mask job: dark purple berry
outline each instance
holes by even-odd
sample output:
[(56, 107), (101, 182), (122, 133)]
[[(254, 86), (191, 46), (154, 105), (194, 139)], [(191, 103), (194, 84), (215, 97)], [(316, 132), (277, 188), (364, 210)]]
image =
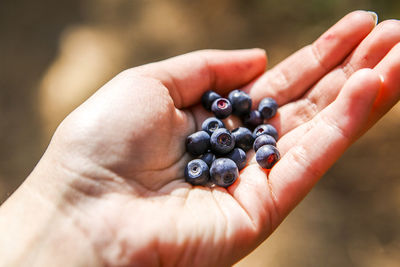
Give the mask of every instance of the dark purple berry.
[(202, 160), (210, 167), (212, 163), (216, 158), (216, 157), (212, 152), (208, 152), (206, 153), (199, 158)]
[(220, 120), (214, 117), (210, 117), (205, 120), (204, 121), (202, 124), (202, 130), (205, 131), (210, 135), (216, 130), (220, 128), (225, 128), (225, 127), (224, 123)]
[(203, 106), (206, 110), (211, 111), (211, 108), (212, 104), (216, 99), (221, 98), (221, 96), (215, 92), (211, 90), (207, 91), (202, 95), (201, 101)]
[(261, 135), (263, 134), (267, 134), (275, 138), (275, 140), (278, 140), (278, 133), (277, 131), (272, 125), (268, 124), (263, 124), (258, 126), (257, 126), (253, 132), (253, 137), (256, 138)]
[(234, 148), (231, 152), (226, 155), (226, 158), (228, 158), (234, 161), (238, 168), (238, 170), (242, 170), (246, 165), (247, 161), (247, 159), (245, 151), (240, 148)]
[(190, 161), (187, 165), (185, 169), (185, 180), (193, 185), (206, 185), (209, 180), (210, 174), (208, 165), (203, 161), (199, 159), (195, 159), (195, 160)]
[(198, 156), (203, 154), (208, 151), (208, 150), (210, 146), (210, 136), (207, 132), (203, 131), (198, 131), (188, 136), (186, 140), (186, 151), (195, 156)]
[(272, 98), (267, 97), (267, 98), (262, 99), (260, 103), (259, 102), (258, 111), (260, 112), (264, 119), (269, 119), (273, 117), (275, 115), (278, 108), (278, 105), (274, 99)]
[(231, 133), (235, 140), (235, 146), (240, 148), (244, 150), (245, 151), (247, 151), (251, 149), (253, 145), (254, 139), (252, 132), (247, 128), (243, 127), (239, 127), (239, 128), (234, 129)]
[(280, 158), (280, 156), (279, 152), (275, 146), (269, 145), (264, 145), (257, 150), (256, 155), (256, 160), (257, 162), (262, 168), (267, 169), (271, 169), (274, 165)]
[(243, 121), (244, 125), (248, 127), (253, 129), (259, 125), (263, 123), (263, 118), (261, 114), (258, 110), (252, 110), (251, 112), (243, 117)]
[(265, 145), (269, 145), (276, 146), (276, 142), (275, 138), (267, 134), (261, 134), (263, 135), (259, 135), (255, 140), (253, 146), (254, 151), (257, 152), (257, 150), (261, 147)]
[(241, 116), (249, 113), (251, 109), (252, 103), (252, 101), (249, 95), (243, 91), (239, 90), (233, 90), (233, 91), (229, 93), (228, 98), (232, 105), (233, 113), (234, 114), (238, 116)]
[(211, 109), (215, 116), (220, 119), (224, 119), (231, 115), (232, 111), (232, 106), (228, 99), (224, 98), (217, 98), (213, 103), (211, 107)]
[(210, 169), (210, 173), (211, 181), (217, 185), (223, 187), (227, 187), (233, 184), (236, 180), (239, 175), (238, 169), (235, 163), (235, 162), (230, 159), (226, 158), (217, 158), (213, 163)]
[(233, 149), (235, 145), (235, 141), (233, 137), (230, 132), (226, 129), (225, 128), (221, 128), (214, 131), (214, 132), (211, 136), (210, 140), (211, 148), (212, 152), (213, 152), (220, 155), (229, 153)]

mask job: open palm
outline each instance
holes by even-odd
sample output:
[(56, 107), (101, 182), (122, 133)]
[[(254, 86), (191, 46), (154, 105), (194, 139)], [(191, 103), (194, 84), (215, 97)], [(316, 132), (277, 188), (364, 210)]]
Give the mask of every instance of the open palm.
[[(311, 45), (304, 48), (264, 74), (266, 59), (264, 52), (258, 49), (237, 51), (200, 51), (128, 70), (118, 75), (66, 118), (57, 131), (44, 158), (56, 160), (73, 178), (64, 181), (75, 190), (74, 204), (81, 210), (80, 225), (91, 239), (99, 257), (108, 265), (122, 266), (129, 265), (147, 266), (151, 265), (220, 266), (232, 264), (252, 250), (270, 234), (327, 170), (353, 142), (382, 116), (399, 100), (400, 92), (400, 23), (393, 21), (383, 22), (376, 27), (373, 17), (367, 12), (357, 11), (346, 16)], [(203, 92), (212, 89), (222, 94), (242, 86), (251, 96), (255, 106), (264, 96), (274, 97), (280, 106), (278, 114), (271, 122), (277, 128), (281, 138), (277, 145), (283, 156), (270, 172), (261, 169), (254, 161), (254, 154), (248, 153), (248, 166), (241, 171), (238, 181), (229, 188), (193, 186), (184, 182), (183, 169), (190, 158), (185, 152), (185, 137), (197, 130), (203, 119), (210, 115), (197, 105)], [(237, 121), (227, 123), (234, 125)]]

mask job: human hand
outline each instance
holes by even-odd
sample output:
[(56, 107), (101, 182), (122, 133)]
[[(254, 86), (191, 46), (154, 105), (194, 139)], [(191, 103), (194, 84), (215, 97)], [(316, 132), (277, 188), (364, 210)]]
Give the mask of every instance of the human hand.
[[(125, 71), (108, 83), (64, 120), (57, 131), (47, 151), (27, 182), (25, 187), (51, 202), (57, 195), (65, 216), (71, 217), (94, 251), (98, 262), (108, 265), (229, 265), (246, 255), (268, 236), (354, 140), (378, 120), (399, 98), (400, 45), (400, 28), (398, 22), (384, 22), (375, 28), (372, 16), (365, 12), (356, 12), (345, 17), (312, 45), (301, 50), (245, 87), (256, 103), (264, 96), (273, 96), (281, 106), (277, 117), (272, 120), (282, 136), (278, 143), (282, 158), (269, 173), (263, 170), (251, 159), (236, 183), (227, 189), (219, 188), (193, 187), (183, 181), (183, 169), (189, 158), (185, 153), (184, 143), (186, 136), (195, 131), (206, 114), (196, 104), (205, 90), (214, 89), (223, 94), (250, 82), (265, 70), (265, 54), (259, 50), (231, 51), (209, 51), (197, 52)], [(356, 72), (360, 68), (374, 68)]]

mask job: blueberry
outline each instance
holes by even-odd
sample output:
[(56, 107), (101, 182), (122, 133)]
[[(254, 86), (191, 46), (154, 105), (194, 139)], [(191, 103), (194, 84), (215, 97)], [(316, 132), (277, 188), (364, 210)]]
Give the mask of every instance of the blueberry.
[(235, 145), (235, 141), (233, 137), (230, 132), (226, 129), (225, 128), (221, 128), (214, 131), (214, 132), (211, 136), (210, 140), (211, 148), (212, 152), (213, 152), (220, 155), (229, 153), (233, 149)]
[(211, 109), (215, 116), (220, 119), (224, 119), (231, 115), (232, 111), (232, 106), (228, 99), (224, 98), (217, 98), (213, 103), (211, 107)]
[(239, 175), (238, 169), (235, 163), (235, 162), (230, 159), (226, 158), (217, 158), (213, 163), (210, 169), (210, 173), (211, 181), (217, 185), (223, 187), (227, 187), (233, 184), (236, 180)]
[(252, 101), (249, 95), (243, 91), (239, 90), (233, 90), (233, 91), (229, 93), (228, 98), (232, 105), (234, 115), (241, 116), (249, 113), (251, 109)]
[(221, 96), (215, 92), (211, 90), (207, 91), (202, 95), (201, 101), (203, 106), (206, 110), (212, 111), (211, 110), (211, 106), (214, 101), (219, 98), (221, 98)]
[(245, 151), (247, 151), (251, 149), (253, 145), (254, 139), (252, 132), (247, 128), (243, 127), (241, 127), (234, 129), (231, 133), (235, 140), (235, 146), (240, 148), (244, 150)]
[(256, 155), (256, 160), (261, 167), (265, 169), (271, 169), (274, 165), (280, 158), (280, 156), (279, 152), (275, 146), (269, 145), (264, 145), (257, 150)]
[(209, 149), (210, 145), (210, 136), (207, 132), (203, 131), (198, 131), (188, 136), (186, 140), (186, 151), (195, 156), (198, 156), (204, 153)]
[(247, 160), (246, 154), (245, 151), (240, 148), (234, 148), (231, 152), (226, 155), (226, 158), (228, 158), (234, 161), (237, 166), (239, 170), (241, 170), (246, 166)]
[(263, 123), (263, 118), (261, 114), (258, 110), (252, 110), (251, 112), (243, 117), (243, 121), (244, 125), (248, 127), (253, 129), (259, 125)]
[(212, 152), (208, 152), (204, 154), (199, 158), (202, 160), (210, 167), (212, 163), (216, 158), (216, 157)]
[(262, 99), (260, 103), (259, 102), (258, 111), (260, 112), (264, 119), (268, 119), (271, 118), (275, 115), (278, 108), (278, 106), (275, 100), (272, 98), (267, 97), (267, 98)]
[(210, 175), (208, 166), (204, 161), (199, 159), (196, 159), (191, 161), (186, 165), (185, 172), (185, 180), (193, 185), (206, 185), (209, 180)]
[(277, 131), (272, 125), (268, 124), (264, 124), (257, 126), (253, 132), (254, 139), (255, 137), (256, 139), (259, 135), (266, 134), (270, 135), (276, 139), (274, 140), (278, 140), (278, 133)]
[(261, 134), (263, 135), (259, 135), (255, 140), (253, 146), (254, 151), (257, 152), (257, 150), (261, 147), (265, 145), (269, 145), (276, 146), (276, 142), (275, 138), (267, 134)]
[(214, 117), (210, 117), (205, 120), (204, 121), (202, 124), (202, 130), (205, 131), (210, 135), (216, 130), (220, 128), (225, 128), (225, 127), (224, 123), (220, 120)]

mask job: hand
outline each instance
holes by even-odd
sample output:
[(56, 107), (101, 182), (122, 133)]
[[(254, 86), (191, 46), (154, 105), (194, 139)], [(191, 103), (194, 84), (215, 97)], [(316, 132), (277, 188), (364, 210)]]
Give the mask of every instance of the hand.
[[(346, 16), (311, 45), (304, 48), (264, 74), (266, 60), (264, 52), (258, 49), (238, 51), (201, 51), (127, 70), (112, 80), (66, 118), (56, 132), (47, 151), (31, 175), (20, 189), (0, 210), (0, 215), (8, 215), (18, 201), (26, 203), (26, 209), (33, 205), (33, 198), (40, 196), (44, 212), (52, 201), (57, 217), (66, 218), (74, 230), (63, 235), (67, 244), (74, 244), (68, 239), (75, 238), (77, 246), (83, 246), (86, 253), (81, 252), (81, 261), (88, 260), (85, 264), (124, 265), (147, 266), (151, 265), (220, 266), (232, 264), (247, 254), (267, 237), (347, 148), (393, 106), (400, 97), (400, 35), (400, 23), (393, 21), (384, 22), (376, 27), (371, 13), (358, 11)], [(193, 187), (183, 181), (183, 169), (189, 159), (184, 146), (186, 136), (196, 131), (206, 114), (196, 104), (205, 90), (215, 89), (222, 94), (250, 83), (245, 88), (257, 104), (262, 97), (273, 96), (281, 106), (278, 116), (271, 121), (278, 128), (281, 138), (277, 145), (283, 156), (270, 172), (261, 169), (250, 155), (250, 163), (241, 173), (237, 182), (227, 189), (219, 188)], [(56, 243), (58, 227), (51, 224), (47, 245)], [(5, 221), (0, 221), (0, 231), (4, 232)], [(7, 249), (0, 245), (0, 254)], [(45, 255), (46, 250), (34, 251)], [(13, 241), (7, 234), (4, 240)], [(42, 255), (43, 262), (49, 259)], [(76, 251), (66, 250), (71, 254)]]

